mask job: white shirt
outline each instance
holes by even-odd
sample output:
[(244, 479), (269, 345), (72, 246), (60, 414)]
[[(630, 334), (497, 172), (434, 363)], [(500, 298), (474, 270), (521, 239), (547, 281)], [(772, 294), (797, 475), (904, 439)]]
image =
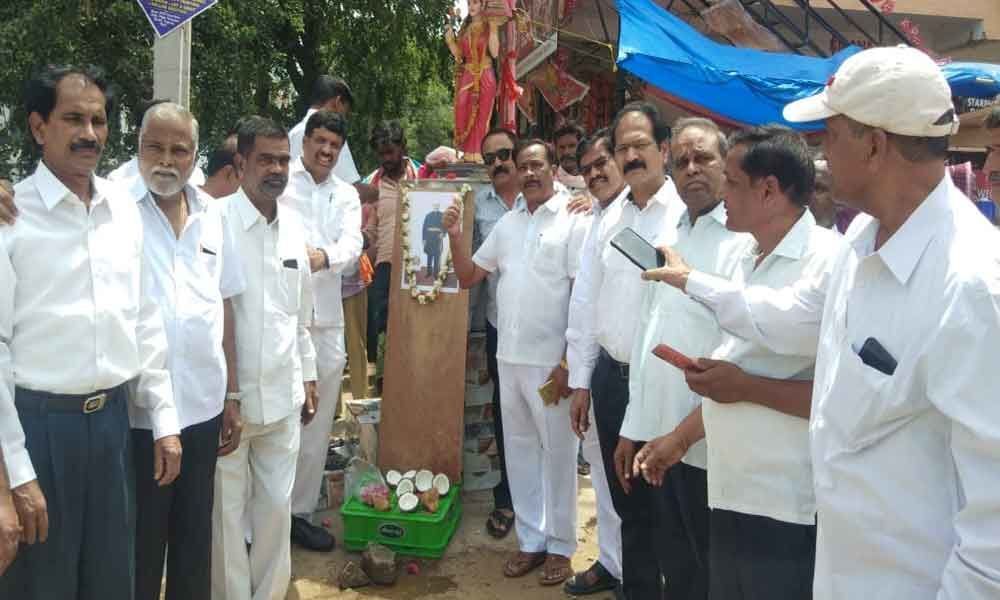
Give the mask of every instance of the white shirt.
[(315, 351), (307, 328), (312, 312), (311, 280), (306, 247), (307, 232), (297, 213), (278, 203), (276, 219), (270, 224), (253, 205), (242, 189), (224, 199), (224, 214), (230, 226), (246, 280), (246, 291), (233, 299), (236, 334), (238, 378), (242, 395), (241, 406), (243, 418), (251, 424), (264, 425), (280, 421), (300, 409), (304, 401), (303, 381), (316, 381)]
[[(846, 234), (847, 244), (825, 277), (802, 281), (784, 290), (727, 286), (725, 282), (689, 280), (688, 291), (715, 308), (721, 323), (746, 337), (756, 337), (778, 350), (792, 352), (818, 344), (810, 426), (810, 442), (819, 519), (814, 594), (817, 599), (880, 598), (986, 600), (1000, 598), (1000, 431), (1000, 368), (1000, 236), (946, 176), (892, 237), (873, 252), (878, 221), (860, 214)], [(856, 352), (872, 336), (899, 362), (891, 377), (863, 363)]]
[(589, 389), (591, 376), (602, 346), (616, 362), (628, 363), (634, 341), (643, 291), (640, 269), (610, 244), (611, 239), (628, 226), (654, 246), (673, 244), (676, 240), (677, 223), (687, 208), (678, 195), (672, 181), (667, 179), (642, 210), (631, 200), (628, 187), (610, 204), (599, 222), (595, 219), (582, 262), (584, 266), (575, 285), (571, 302), (576, 305), (571, 311), (578, 319), (571, 318), (567, 335), (568, 346), (567, 359), (570, 369), (569, 385), (573, 388)]
[(330, 266), (312, 274), (314, 305), (313, 325), (324, 327), (344, 327), (342, 299), (342, 275), (345, 271), (349, 274), (356, 269), (363, 243), (361, 231), (361, 206), (359, 196), (354, 186), (346, 183), (332, 173), (324, 182), (316, 183), (303, 164), (300, 156), (291, 163), (287, 188), (278, 201), (297, 211), (306, 227), (308, 244), (314, 248), (324, 249)]
[[(149, 193), (138, 200), (144, 230), (143, 267), (151, 275), (150, 295), (160, 308), (168, 342), (167, 367), (171, 376), (180, 427), (183, 428), (210, 420), (222, 413), (227, 381), (226, 360), (222, 349), (224, 318), (223, 301), (243, 292), (246, 285), (230, 232), (218, 204), (213, 199), (189, 184), (185, 189), (189, 214), (179, 239), (163, 212)], [(133, 417), (133, 427), (149, 429), (149, 419), (140, 414)]]
[[(347, 139), (345, 139), (332, 173), (345, 182), (352, 184), (360, 180), (361, 176), (356, 167)], [(318, 110), (314, 108), (309, 108), (304, 118), (289, 131), (290, 154), (293, 161), (303, 154), (303, 144), (307, 120)]]
[[(741, 402), (723, 405), (705, 397), (701, 406), (707, 442), (708, 501), (711, 508), (767, 517), (781, 521), (806, 525), (815, 525), (816, 511), (808, 437), (808, 421), (755, 403)], [(759, 285), (780, 288), (827, 271), (843, 244), (842, 238), (832, 231), (818, 226), (811, 212), (807, 209), (768, 256), (755, 267), (759, 249), (755, 244), (742, 258), (732, 279), (735, 285)], [(711, 357), (732, 362), (751, 375), (779, 379), (811, 380), (815, 356), (814, 352), (780, 355), (755, 342), (724, 333), (722, 342)]]
[[(689, 389), (682, 371), (653, 355), (651, 350), (662, 342), (693, 358), (708, 356), (720, 343), (721, 331), (710, 311), (671, 286), (657, 282), (643, 282), (644, 292), (641, 307), (634, 316), (639, 320), (630, 357), (629, 400), (620, 435), (632, 441), (647, 441), (669, 433), (687, 417), (700, 403), (700, 398)], [(733, 233), (726, 228), (726, 214), (724, 204), (720, 202), (708, 213), (698, 218), (692, 227), (689, 212), (683, 212), (678, 224), (676, 249), (689, 264), (726, 277), (730, 276), (741, 258), (753, 242), (753, 238), (746, 234)], [(706, 464), (704, 440), (692, 445), (684, 459), (689, 465), (704, 469)]]
[(90, 210), (40, 162), (34, 174), (14, 187), (20, 215), (13, 226), (0, 228), (0, 413), (0, 441), (12, 487), (36, 479), (14, 404), (14, 386), (57, 394), (87, 394), (136, 380), (131, 409), (144, 413), (151, 423), (154, 439), (180, 433), (170, 379), (164, 367), (167, 348), (160, 314), (148, 291), (148, 277), (142, 266), (143, 225), (134, 200), (115, 184), (95, 176)]
[(499, 273), (497, 293), (498, 313), (498, 359), (508, 363), (552, 368), (561, 361), (565, 350), (565, 336), (571, 287), (579, 266), (579, 260), (589, 218), (570, 214), (567, 210), (569, 195), (557, 193), (530, 214), (525, 199), (520, 197), (514, 207), (500, 219), (474, 256), (473, 262), (487, 271)]
[[(135, 196), (139, 197), (146, 192), (145, 184), (141, 176), (139, 169), (138, 157), (132, 158), (107, 174), (107, 180), (118, 183), (130, 188), (137, 185), (141, 192)], [(200, 166), (196, 164), (189, 179), (188, 183), (193, 186), (200, 187), (204, 185), (206, 178), (204, 173)]]

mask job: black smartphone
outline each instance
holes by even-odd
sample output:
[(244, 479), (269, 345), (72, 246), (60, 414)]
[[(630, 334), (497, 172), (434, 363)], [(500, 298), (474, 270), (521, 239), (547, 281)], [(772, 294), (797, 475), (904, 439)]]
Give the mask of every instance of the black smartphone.
[(610, 244), (632, 262), (644, 271), (665, 266), (665, 256), (657, 249), (632, 229), (627, 227), (610, 240)]
[(863, 363), (887, 375), (893, 375), (898, 363), (887, 350), (873, 337), (869, 337), (864, 343), (858, 354)]

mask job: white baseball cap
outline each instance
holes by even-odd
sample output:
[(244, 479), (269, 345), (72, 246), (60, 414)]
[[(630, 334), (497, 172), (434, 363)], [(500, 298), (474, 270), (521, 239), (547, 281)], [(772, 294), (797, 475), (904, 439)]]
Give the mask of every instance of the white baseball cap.
[(952, 102), (950, 87), (937, 64), (926, 53), (914, 48), (901, 45), (894, 47), (881, 47), (861, 51), (844, 61), (819, 94), (792, 102), (784, 107), (783, 116), (788, 122), (805, 122), (825, 119), (838, 115), (843, 115), (863, 124), (899, 135), (919, 137), (941, 137), (958, 133), (959, 121)]

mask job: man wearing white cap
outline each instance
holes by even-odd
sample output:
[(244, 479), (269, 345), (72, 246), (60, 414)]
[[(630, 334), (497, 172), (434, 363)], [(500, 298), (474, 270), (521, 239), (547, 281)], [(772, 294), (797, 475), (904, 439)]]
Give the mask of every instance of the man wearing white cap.
[(672, 252), (666, 268), (646, 274), (681, 288), (713, 309), (723, 327), (742, 337), (758, 341), (778, 352), (793, 354), (817, 348), (809, 437), (819, 518), (814, 593), (816, 599), (879, 598), (987, 600), (1000, 597), (1000, 499), (996, 467), (1000, 459), (1000, 405), (995, 398), (1000, 378), (995, 362), (1000, 350), (1000, 236), (954, 186), (944, 171), (949, 135), (958, 131), (950, 90), (937, 65), (919, 50), (901, 47), (865, 50), (845, 61), (822, 93), (786, 106), (787, 121), (826, 120), (825, 150), (831, 171), (834, 196), (863, 211), (846, 233), (847, 243), (827, 273), (782, 290), (741, 286), (689, 270)]

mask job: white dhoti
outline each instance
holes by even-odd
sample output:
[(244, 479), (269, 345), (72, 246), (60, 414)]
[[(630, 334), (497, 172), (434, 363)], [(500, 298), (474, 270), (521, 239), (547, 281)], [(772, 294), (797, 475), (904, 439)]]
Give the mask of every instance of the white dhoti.
[[(284, 419), (268, 425), (244, 424), (240, 446), (232, 454), (218, 459), (215, 480), (215, 496), (213, 510), (212, 554), (212, 600), (284, 600), (290, 580), (290, 501), (300, 437), (300, 412), (296, 412)], [(254, 539), (248, 553), (246, 544), (243, 517), (246, 512)]]
[(589, 419), (590, 426), (585, 434), (582, 444), (582, 451), (584, 458), (591, 466), (590, 476), (596, 499), (599, 555), (598, 560), (613, 578), (622, 581), (622, 557), (621, 520), (614, 507), (609, 487), (598, 437), (594, 412), (591, 404)]
[(310, 332), (316, 352), (319, 403), (313, 420), (302, 428), (291, 506), (292, 514), (309, 520), (315, 510), (321, 490), (330, 436), (334, 422), (339, 413), (341, 384), (346, 361), (346, 354), (343, 327), (311, 327)]
[(569, 424), (569, 399), (561, 399), (557, 405), (545, 406), (537, 390), (551, 374), (551, 368), (515, 365), (500, 361), (498, 364), (507, 471), (516, 518), (516, 530), (521, 550), (525, 552), (545, 552), (571, 557), (576, 549), (577, 480), (576, 461), (578, 441)]

